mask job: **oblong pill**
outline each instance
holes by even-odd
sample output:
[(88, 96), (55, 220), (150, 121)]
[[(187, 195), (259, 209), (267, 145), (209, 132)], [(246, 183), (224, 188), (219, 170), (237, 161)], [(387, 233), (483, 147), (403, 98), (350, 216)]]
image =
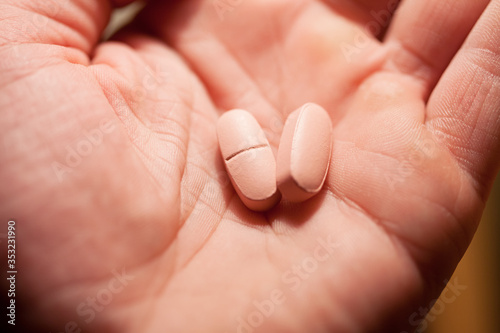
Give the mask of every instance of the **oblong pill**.
[(243, 203), (250, 209), (256, 211), (265, 211), (273, 207), (280, 199), (280, 195), (277, 189), (276, 176), (276, 161), (264, 132), (254, 117), (247, 111), (237, 109), (225, 112), (217, 122), (217, 133), (221, 152), (229, 175), (234, 188)]
[(290, 114), (285, 124), (279, 146), (277, 161), (277, 179), (278, 187), (283, 197), (292, 202), (302, 202), (312, 197), (320, 191), (324, 183), (328, 171), (332, 148), (332, 127), (329, 115), (322, 107), (309, 102), (299, 109)]

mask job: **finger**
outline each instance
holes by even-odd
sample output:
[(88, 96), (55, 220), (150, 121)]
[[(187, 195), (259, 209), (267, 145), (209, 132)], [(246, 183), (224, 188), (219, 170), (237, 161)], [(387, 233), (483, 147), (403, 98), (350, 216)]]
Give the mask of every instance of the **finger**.
[(0, 45), (5, 45), (13, 42), (20, 43), (36, 43), (57, 45), (75, 48), (89, 54), (99, 39), (108, 22), (113, 6), (121, 6), (133, 1), (130, 0), (99, 1), (95, 0), (89, 1), (66, 0), (33, 1), (25, 0), (17, 1), (1, 0), (0, 5)]
[[(302, 7), (288, 2), (288, 6), (284, 6), (284, 1), (276, 1), (269, 5), (261, 1), (252, 1), (229, 5), (222, 1), (190, 1), (178, 2), (152, 1), (137, 19), (138, 25), (146, 26), (166, 42), (171, 45), (183, 56), (203, 82), (221, 112), (234, 108), (242, 108), (252, 113), (264, 129), (273, 148), (278, 148), (284, 113), (296, 107), (295, 103), (282, 103), (281, 85), (276, 83), (277, 80), (289, 77), (288, 63), (278, 46), (281, 36), (286, 33), (285, 26)], [(289, 96), (296, 96), (297, 92), (290, 89)], [(253, 26), (252, 32), (248, 33), (248, 26)], [(268, 55), (269, 48), (273, 55)], [(279, 61), (272, 60), (279, 56)], [(277, 64), (271, 67), (271, 63)]]
[(498, 167), (500, 152), (500, 1), (494, 0), (490, 4), (461, 49), (443, 76), (429, 100), (427, 114), (427, 126), (440, 136), (463, 169), (467, 171), (480, 187), (488, 186), (495, 174)]
[(391, 46), (392, 52), (390, 60), (386, 65), (387, 69), (400, 72), (413, 76), (422, 84), (423, 94), (428, 96), (453, 57), (462, 44), (490, 0), (431, 0), (427, 1), (415, 0), (408, 0), (403, 2), (394, 18), (386, 39), (387, 44)]

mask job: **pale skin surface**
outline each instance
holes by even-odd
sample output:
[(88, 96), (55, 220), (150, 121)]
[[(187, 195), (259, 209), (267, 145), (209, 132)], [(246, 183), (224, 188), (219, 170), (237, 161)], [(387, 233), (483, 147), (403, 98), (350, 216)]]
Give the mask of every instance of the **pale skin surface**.
[[(500, 0), (405, 0), (382, 43), (362, 33), (364, 25), (378, 21), (369, 13), (387, 8), (387, 1), (244, 0), (221, 20), (210, 1), (157, 1), (139, 18), (154, 37), (132, 28), (118, 37), (119, 41), (97, 44), (112, 6), (106, 1), (75, 0), (47, 2), (1, 0), (0, 5), (0, 99), (2, 143), (0, 177), (0, 220), (16, 219), (18, 234), (18, 301), (29, 305), (30, 322), (45, 318), (48, 331), (61, 332), (71, 320), (87, 332), (237, 332), (239, 317), (246, 321), (256, 309), (254, 302), (269, 300), (273, 289), (283, 293), (273, 311), (254, 332), (389, 332), (415, 328), (409, 319), (412, 313), (438, 295), (471, 240), (500, 161)], [(317, 197), (301, 205), (283, 204), (266, 214), (255, 214), (245, 209), (227, 181), (216, 140), (215, 122), (223, 110), (243, 107), (256, 115), (276, 150), (285, 115), (305, 102), (317, 102), (330, 112), (334, 128), (334, 149), (326, 187)], [(109, 304), (95, 311), (95, 318), (77, 315), (76, 308), (83, 302), (109, 289), (113, 268), (133, 276)], [(65, 166), (68, 149), (76, 149), (103, 120), (114, 124), (88, 153), (61, 174), (54, 171), (54, 161)], [(344, 55), (342, 45), (354, 46), (355, 54)], [(334, 243), (328, 254), (319, 243)]]

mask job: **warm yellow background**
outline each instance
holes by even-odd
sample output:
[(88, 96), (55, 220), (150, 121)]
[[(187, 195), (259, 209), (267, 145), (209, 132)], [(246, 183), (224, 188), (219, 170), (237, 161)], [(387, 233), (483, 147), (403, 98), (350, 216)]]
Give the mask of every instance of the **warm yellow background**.
[[(460, 283), (468, 287), (453, 303), (447, 305), (441, 315), (437, 316), (426, 332), (431, 333), (499, 333), (500, 329), (500, 220), (500, 177), (498, 177), (489, 199), (477, 232), (468, 250), (454, 274)], [(453, 281), (454, 277), (449, 280)]]

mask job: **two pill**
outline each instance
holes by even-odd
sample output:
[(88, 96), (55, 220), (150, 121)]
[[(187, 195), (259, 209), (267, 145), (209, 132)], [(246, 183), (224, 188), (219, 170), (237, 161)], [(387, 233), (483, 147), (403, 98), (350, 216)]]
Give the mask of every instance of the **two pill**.
[(286, 199), (292, 202), (302, 202), (312, 197), (320, 191), (327, 176), (331, 152), (332, 130), (330, 118), (324, 109), (315, 104), (310, 103), (291, 113), (285, 124), (278, 151), (277, 163), (264, 132), (256, 120), (249, 112), (237, 109), (224, 113), (218, 121), (217, 130), (220, 148), (224, 162), (234, 188), (243, 203), (250, 209), (257, 211), (266, 211), (278, 203), (282, 195)]

